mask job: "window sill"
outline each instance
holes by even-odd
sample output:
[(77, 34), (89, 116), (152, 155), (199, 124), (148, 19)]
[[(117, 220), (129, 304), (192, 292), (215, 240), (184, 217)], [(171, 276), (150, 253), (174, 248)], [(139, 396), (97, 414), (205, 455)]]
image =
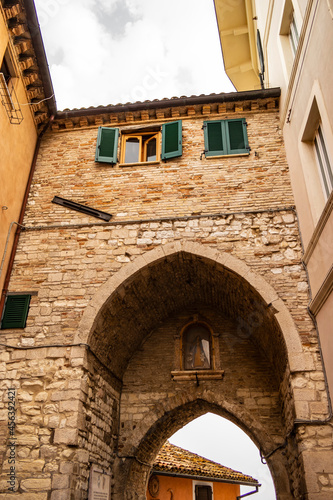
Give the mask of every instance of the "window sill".
[(205, 158), (208, 159), (225, 158), (236, 157), (245, 156), (249, 156), (250, 154), (250, 152), (245, 153), (230, 154), (224, 155), (205, 155)]
[(172, 379), (175, 381), (188, 381), (209, 380), (221, 380), (224, 374), (224, 370), (179, 370), (171, 372)]
[(119, 163), (119, 167), (129, 167), (145, 165), (151, 165), (158, 164), (161, 162), (158, 160), (154, 161), (141, 162), (129, 163)]

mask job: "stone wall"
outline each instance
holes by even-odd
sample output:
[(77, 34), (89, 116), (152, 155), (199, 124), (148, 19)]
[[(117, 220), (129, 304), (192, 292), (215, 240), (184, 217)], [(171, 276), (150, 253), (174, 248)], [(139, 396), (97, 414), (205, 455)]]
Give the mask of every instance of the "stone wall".
[[(183, 156), (167, 161), (129, 167), (94, 163), (97, 125), (105, 123), (106, 117), (74, 122), (58, 120), (42, 142), (10, 283), (10, 292), (33, 292), (26, 329), (1, 331), (1, 434), (7, 437), (2, 456), (0, 500), (9, 495), (6, 485), (10, 453), (10, 431), (8, 425), (9, 389), (15, 389), (16, 489), (23, 500), (86, 498), (90, 465), (97, 464), (112, 475), (112, 490), (115, 499), (143, 497), (149, 468), (160, 446), (169, 435), (193, 418), (210, 410), (225, 416), (240, 425), (252, 437), (269, 461), (279, 499), (302, 498), (306, 490), (304, 476), (311, 479), (311, 493), (329, 490), (331, 469), (313, 468), (313, 455), (332, 454), (332, 431), (324, 422), (328, 415), (327, 394), (315, 329), (307, 311), (309, 285), (301, 260), (301, 244), (274, 100), (174, 109), (151, 115), (120, 114), (107, 119), (123, 130), (182, 118), (183, 122)], [(194, 314), (204, 317), (213, 328), (218, 366), (225, 371), (221, 380), (173, 381), (171, 372), (177, 368), (177, 347), (181, 328)], [(246, 117), (251, 152), (248, 156), (203, 158), (203, 120)], [(102, 222), (52, 203), (55, 195), (114, 214), (111, 222)], [(309, 426), (309, 419), (319, 421)]]

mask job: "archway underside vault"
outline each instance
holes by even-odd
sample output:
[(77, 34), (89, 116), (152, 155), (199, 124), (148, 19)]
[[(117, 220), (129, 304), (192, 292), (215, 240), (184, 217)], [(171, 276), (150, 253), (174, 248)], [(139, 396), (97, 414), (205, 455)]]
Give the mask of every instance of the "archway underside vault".
[(139, 347), (147, 335), (167, 318), (181, 311), (198, 305), (212, 307), (239, 324), (238, 332), (240, 336), (249, 337), (267, 357), (276, 371), (276, 375), (281, 378), (285, 369), (287, 357), (284, 339), (274, 316), (274, 307), (266, 303), (244, 278), (223, 266), (212, 262), (207, 259), (183, 252), (179, 252), (164, 258), (142, 269), (119, 287), (105, 303), (100, 312), (89, 342), (91, 347), (105, 365), (110, 367), (113, 373), (121, 379), (132, 355)]
[[(279, 450), (287, 435), (285, 413), (281, 398), (281, 387), (288, 391), (287, 349), (284, 336), (275, 317), (276, 311), (246, 279), (226, 266), (204, 256), (184, 251), (178, 251), (157, 259), (133, 272), (115, 288), (101, 306), (90, 331), (89, 345), (97, 357), (123, 384), (120, 400), (119, 419), (120, 423), (114, 467), (115, 481), (115, 499), (145, 498), (145, 487), (151, 464), (163, 443), (174, 431), (194, 418), (209, 411), (225, 416), (240, 426), (265, 453), (277, 449), (269, 460), (279, 499), (293, 498), (290, 493), (291, 475), (288, 471), (288, 462), (295, 453), (295, 443), (289, 439), (288, 449)], [(179, 331), (175, 327), (180, 316), (203, 311), (214, 318), (215, 325), (225, 323), (228, 333), (220, 343), (222, 347), (237, 337), (243, 349), (243, 357), (238, 368), (240, 373), (246, 369), (245, 363), (249, 362), (252, 375), (247, 382), (242, 373), (242, 379), (248, 394), (258, 393), (257, 397), (262, 401), (255, 408), (251, 407), (251, 399), (238, 395), (243, 386), (237, 385), (236, 370), (230, 370), (228, 383), (235, 384), (226, 391), (222, 383), (208, 382), (197, 387), (192, 385), (171, 387), (170, 369), (166, 370), (158, 392), (153, 371), (141, 384), (136, 380), (137, 366), (151, 367), (151, 360), (145, 351), (150, 349), (150, 357), (155, 339), (161, 339), (166, 335), (163, 349), (171, 349), (169, 344)], [(139, 400), (145, 393), (146, 408), (140, 409), (137, 417), (128, 416), (133, 410), (131, 401)], [(224, 364), (233, 364), (232, 353), (227, 361), (224, 350)], [(163, 372), (163, 358), (155, 371)]]

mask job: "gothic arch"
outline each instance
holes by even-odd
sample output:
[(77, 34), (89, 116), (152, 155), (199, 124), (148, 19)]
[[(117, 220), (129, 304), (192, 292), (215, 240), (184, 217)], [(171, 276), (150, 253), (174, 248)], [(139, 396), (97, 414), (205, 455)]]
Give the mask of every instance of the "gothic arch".
[[(146, 431), (131, 453), (125, 447), (120, 454), (115, 467), (117, 479), (114, 490), (115, 499), (130, 499), (145, 500), (147, 482), (152, 464), (159, 450), (166, 440), (180, 428), (196, 418), (209, 412), (214, 413), (231, 421), (237, 425), (250, 436), (260, 450), (269, 449), (273, 450), (279, 447), (259, 424), (255, 435), (250, 431), (252, 416), (245, 411), (241, 420), (230, 412), (227, 405), (223, 401), (217, 402), (215, 395), (209, 392), (194, 395), (194, 392), (186, 397), (177, 397), (172, 400), (167, 411), (158, 415), (158, 410), (152, 419), (153, 423), (146, 427)], [(269, 457), (268, 464), (278, 490), (279, 498), (291, 498), (287, 468), (287, 462), (280, 448)]]
[(225, 270), (238, 277), (256, 293), (265, 308), (271, 308), (284, 340), (287, 355), (291, 369), (296, 363), (299, 371), (303, 366), (309, 368), (309, 361), (303, 351), (299, 336), (290, 312), (271, 285), (261, 276), (251, 270), (249, 266), (237, 257), (202, 244), (190, 242), (173, 242), (158, 247), (143, 254), (125, 266), (100, 287), (85, 310), (75, 338), (75, 342), (91, 343), (97, 325), (103, 309), (107, 303), (111, 303), (116, 294), (122, 298), (125, 293), (125, 289), (137, 280), (140, 275), (149, 272), (153, 265), (157, 265), (167, 259), (179, 255), (190, 255), (210, 266), (212, 270), (221, 271)]

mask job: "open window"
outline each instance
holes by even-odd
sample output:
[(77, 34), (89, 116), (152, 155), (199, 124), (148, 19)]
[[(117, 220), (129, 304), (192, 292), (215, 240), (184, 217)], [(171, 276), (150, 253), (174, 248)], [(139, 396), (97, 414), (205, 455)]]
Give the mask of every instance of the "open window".
[(128, 164), (146, 162), (154, 162), (159, 161), (160, 155), (160, 132), (132, 134), (122, 134), (121, 156), (120, 163)]
[[(129, 166), (134, 164), (156, 162), (178, 157), (182, 155), (182, 120), (166, 123), (159, 127), (150, 127), (121, 131), (120, 160), (120, 164)], [(119, 128), (103, 127), (99, 127), (98, 131), (95, 161), (113, 164), (118, 163), (118, 144), (120, 135)]]
[(204, 127), (205, 153), (206, 157), (232, 155), (249, 154), (250, 152), (247, 133), (247, 126), (245, 118), (211, 121), (204, 121)]
[(16, 77), (14, 66), (10, 53), (8, 46), (0, 63), (0, 94), (1, 102), (5, 109), (8, 117), (11, 123), (16, 124), (20, 124), (23, 119), (22, 111), (18, 103), (14, 86), (15, 77)]

